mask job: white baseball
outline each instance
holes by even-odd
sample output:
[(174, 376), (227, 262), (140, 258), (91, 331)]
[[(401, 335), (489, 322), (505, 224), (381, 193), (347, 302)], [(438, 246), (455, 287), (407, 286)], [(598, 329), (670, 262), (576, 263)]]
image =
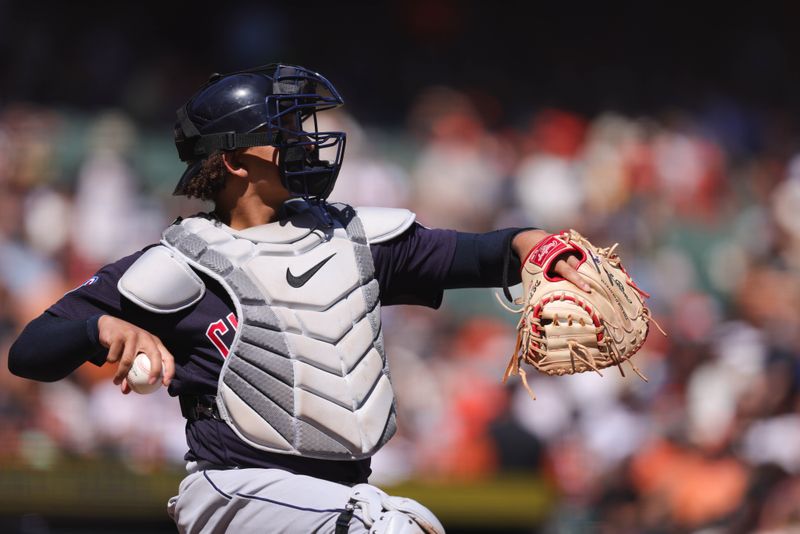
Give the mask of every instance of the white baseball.
[(151, 367), (150, 361), (147, 355), (139, 352), (134, 360), (132, 366), (127, 375), (127, 381), (132, 391), (141, 394), (146, 394), (153, 393), (162, 385), (163, 371), (159, 376), (153, 385), (149, 383), (149, 374)]

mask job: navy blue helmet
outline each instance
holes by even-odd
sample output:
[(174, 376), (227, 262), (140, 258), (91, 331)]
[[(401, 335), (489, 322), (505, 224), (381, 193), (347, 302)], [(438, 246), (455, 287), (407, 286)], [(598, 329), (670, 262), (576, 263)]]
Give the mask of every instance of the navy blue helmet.
[[(226, 151), (239, 148), (270, 145), (279, 149), (278, 164), (283, 186), (293, 194), (309, 198), (325, 199), (333, 188), (341, 166), (345, 145), (345, 132), (319, 132), (316, 112), (342, 106), (343, 100), (331, 83), (319, 74), (298, 66), (272, 64), (265, 66), (222, 75), (216, 74), (178, 111), (175, 129), (175, 142), (181, 160), (187, 162), (188, 166), (174, 191), (176, 195), (185, 194), (185, 186), (200, 169), (205, 158), (219, 150)], [(329, 161), (319, 159), (321, 148), (336, 156)]]

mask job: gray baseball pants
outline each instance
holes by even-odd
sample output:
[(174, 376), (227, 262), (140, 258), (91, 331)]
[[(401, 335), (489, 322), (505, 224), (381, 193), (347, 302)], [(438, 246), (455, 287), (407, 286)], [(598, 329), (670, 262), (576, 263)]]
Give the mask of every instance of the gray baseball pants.
[[(353, 490), (348, 486), (276, 469), (247, 468), (243, 469), (199, 469), (191, 473), (180, 483), (178, 495), (169, 500), (168, 512), (178, 527), (179, 532), (188, 534), (249, 533), (331, 533), (335, 532), (337, 520), (344, 510)], [(364, 533), (368, 531), (357, 508), (349, 524), (349, 533)]]

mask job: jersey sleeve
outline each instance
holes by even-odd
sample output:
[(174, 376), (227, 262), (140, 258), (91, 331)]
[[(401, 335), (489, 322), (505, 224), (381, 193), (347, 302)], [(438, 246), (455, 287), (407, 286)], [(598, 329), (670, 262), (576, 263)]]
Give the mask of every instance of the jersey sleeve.
[(54, 381), (65, 377), (84, 362), (89, 361), (99, 366), (105, 362), (107, 350), (99, 343), (98, 318), (105, 314), (117, 316), (121, 314), (121, 298), (116, 286), (118, 279), (141, 253), (139, 252), (104, 267), (80, 286), (66, 294), (40, 316), (25, 327), (9, 350), (8, 361), (9, 371), (19, 376), (40, 381)]
[(416, 223), (401, 235), (387, 242), (371, 245), (376, 274), (380, 286), (381, 305), (412, 304), (438, 308), (441, 304), (445, 282), (456, 248), (457, 234), (454, 230), (430, 229)]
[(142, 255), (142, 250), (103, 267), (93, 276), (78, 287), (68, 292), (46, 311), (55, 316), (68, 319), (84, 319), (101, 314), (105, 314), (118, 317), (122, 315), (123, 299), (117, 288), (117, 283), (124, 272)]
[(520, 261), (511, 247), (513, 237), (527, 228), (508, 228), (480, 234), (465, 233), (452, 230), (430, 229), (417, 223), (395, 239), (371, 246), (374, 261), (381, 292), (381, 303), (385, 305), (402, 304), (416, 304), (436, 308), (440, 306), (444, 289), (504, 287), (520, 283)]
[(97, 322), (100, 316), (94, 316), (84, 320), (59, 318), (46, 311), (26, 326), (9, 349), (8, 358), (9, 371), (18, 376), (41, 381), (54, 381), (65, 377), (86, 361), (101, 366), (105, 362), (107, 351), (99, 342)]

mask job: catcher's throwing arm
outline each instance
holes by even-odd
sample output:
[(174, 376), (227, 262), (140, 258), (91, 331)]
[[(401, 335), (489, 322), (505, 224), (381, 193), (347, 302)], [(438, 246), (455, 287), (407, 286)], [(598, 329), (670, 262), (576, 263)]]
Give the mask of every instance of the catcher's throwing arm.
[[(601, 369), (616, 365), (623, 375), (622, 363), (627, 361), (636, 374), (646, 381), (645, 377), (629, 359), (644, 345), (652, 318), (644, 300), (650, 296), (638, 287), (628, 274), (615, 251), (617, 244), (607, 248), (597, 248), (573, 229), (544, 238), (530, 251), (522, 266), (523, 295), (514, 302), (523, 306), (515, 311), (501, 302), (507, 310), (521, 314), (517, 327), (518, 332), (515, 349), (504, 375), (503, 383), (512, 375), (519, 375), (532, 398), (536, 398), (528, 384), (525, 371), (520, 364), (524, 361), (546, 375), (561, 375), (594, 371), (602, 376)], [(587, 293), (550, 270), (555, 261), (570, 254), (576, 255), (579, 263), (577, 270), (592, 289)]]

